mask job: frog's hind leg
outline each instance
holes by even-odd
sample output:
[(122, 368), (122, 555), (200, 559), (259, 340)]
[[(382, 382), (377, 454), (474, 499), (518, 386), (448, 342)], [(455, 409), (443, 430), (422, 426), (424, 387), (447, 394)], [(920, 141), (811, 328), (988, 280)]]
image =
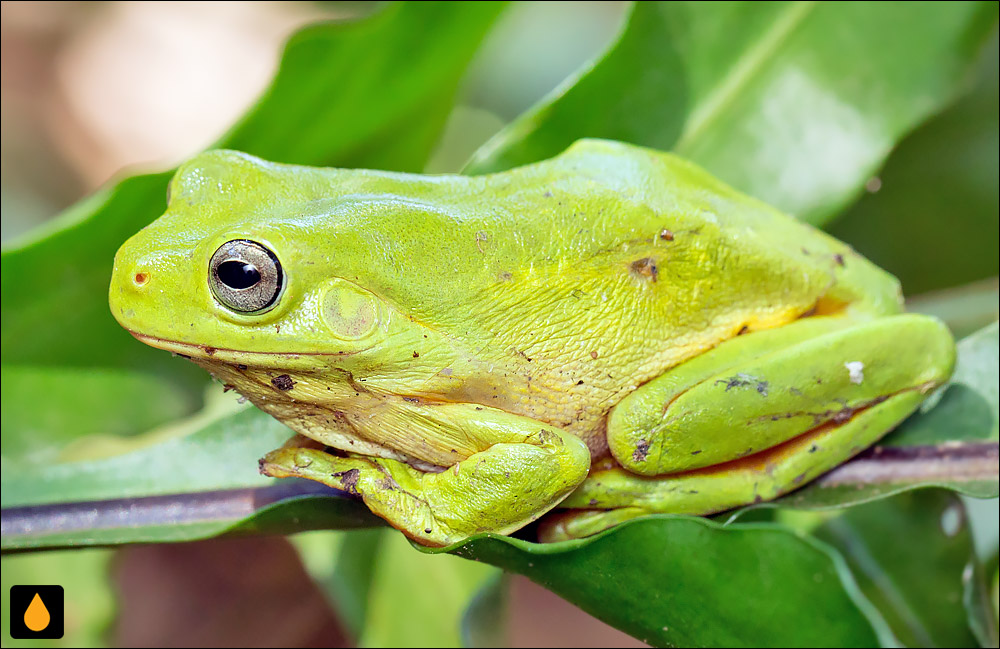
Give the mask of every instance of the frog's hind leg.
[(858, 323), (842, 316), (808, 318), (778, 329), (740, 336), (644, 385), (619, 404), (609, 416), (608, 435), (610, 447), (621, 468), (597, 469), (561, 506), (602, 511), (576, 513), (549, 527), (549, 538), (586, 535), (632, 517), (653, 512), (707, 514), (779, 496), (806, 483), (868, 447), (916, 409), (929, 391), (947, 380), (955, 360), (951, 336), (938, 321), (924, 316), (902, 315)]

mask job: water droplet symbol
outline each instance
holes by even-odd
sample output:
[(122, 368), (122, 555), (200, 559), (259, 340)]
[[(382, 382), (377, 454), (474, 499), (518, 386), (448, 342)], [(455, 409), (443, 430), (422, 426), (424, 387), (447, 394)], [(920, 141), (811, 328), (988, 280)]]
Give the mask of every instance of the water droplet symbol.
[(48, 610), (45, 606), (38, 593), (36, 593), (24, 613), (24, 621), (27, 628), (34, 632), (39, 632), (45, 629), (50, 623), (50, 614)]

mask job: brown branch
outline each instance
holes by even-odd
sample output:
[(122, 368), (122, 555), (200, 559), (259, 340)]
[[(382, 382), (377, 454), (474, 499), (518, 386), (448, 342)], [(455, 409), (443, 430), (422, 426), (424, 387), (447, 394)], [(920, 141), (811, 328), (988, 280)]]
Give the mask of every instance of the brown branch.
[(821, 486), (861, 485), (942, 481), (967, 482), (997, 479), (1000, 466), (1000, 447), (997, 442), (949, 442), (937, 445), (887, 447), (879, 446), (872, 447), (852, 460), (834, 469), (817, 479), (814, 484)]

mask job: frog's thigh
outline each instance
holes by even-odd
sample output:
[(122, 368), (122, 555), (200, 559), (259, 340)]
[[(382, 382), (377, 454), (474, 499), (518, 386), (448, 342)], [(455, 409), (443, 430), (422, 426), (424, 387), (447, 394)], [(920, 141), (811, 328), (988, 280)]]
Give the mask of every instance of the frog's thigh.
[(752, 503), (773, 499), (805, 484), (848, 459), (873, 443), (913, 411), (924, 398), (920, 391), (905, 391), (856, 413), (848, 422), (838, 424), (831, 422), (765, 452), (717, 466), (658, 477), (642, 477), (619, 468), (596, 471), (561, 504), (570, 510), (548, 518), (540, 533), (543, 540), (554, 541), (588, 536), (638, 516), (654, 513), (705, 515)]
[(447, 545), (479, 532), (511, 533), (552, 509), (585, 479), (590, 465), (590, 451), (579, 438), (537, 421), (491, 409), (479, 410), (483, 418), (479, 436), (489, 435), (485, 449), (438, 473), (423, 472), (395, 460), (358, 456), (338, 457), (317, 449), (283, 448), (272, 452), (261, 461), (262, 472), (275, 477), (303, 477), (360, 495), (371, 510), (411, 538), (429, 545)]
[[(954, 343), (946, 328), (936, 319), (918, 315), (900, 315), (859, 322), (841, 316), (804, 319), (778, 329), (749, 334), (730, 340), (637, 389), (613, 409), (608, 420), (608, 442), (614, 456), (628, 471), (649, 477), (707, 467), (757, 453), (829, 423), (839, 425), (896, 396), (910, 395), (893, 403), (906, 403), (900, 418), (916, 407), (926, 392), (947, 380), (954, 362)], [(886, 432), (896, 421), (892, 418), (880, 432)]]

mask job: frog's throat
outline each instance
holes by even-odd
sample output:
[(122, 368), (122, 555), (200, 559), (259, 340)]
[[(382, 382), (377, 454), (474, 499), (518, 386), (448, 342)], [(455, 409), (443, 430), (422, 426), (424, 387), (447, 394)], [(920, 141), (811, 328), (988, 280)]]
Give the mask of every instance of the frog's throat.
[[(247, 351), (174, 341), (139, 333), (132, 330), (128, 330), (131, 335), (141, 342), (155, 348), (165, 350), (189, 359), (202, 359), (216, 362), (236, 364), (255, 364), (270, 365), (279, 360), (291, 362), (300, 358), (307, 359), (319, 356), (350, 356), (356, 353), (352, 351), (339, 351), (330, 353), (320, 352), (269, 352)], [(255, 359), (263, 362), (254, 363)]]

